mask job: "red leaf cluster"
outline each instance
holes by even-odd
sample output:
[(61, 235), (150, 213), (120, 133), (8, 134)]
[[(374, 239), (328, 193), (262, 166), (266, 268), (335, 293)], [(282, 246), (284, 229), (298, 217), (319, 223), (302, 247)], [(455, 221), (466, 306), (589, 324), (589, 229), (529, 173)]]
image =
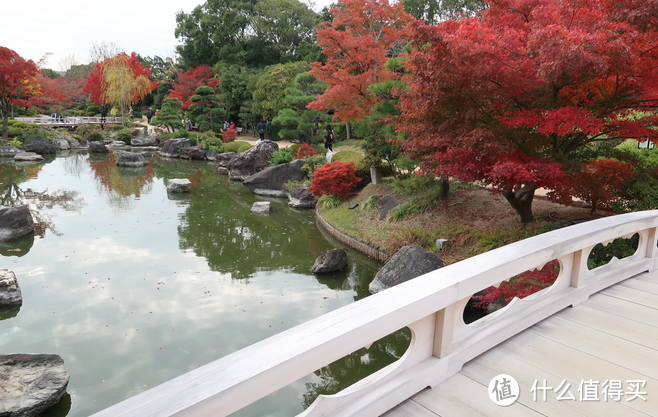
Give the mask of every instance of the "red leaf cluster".
[(293, 153), (293, 157), (296, 159), (303, 159), (306, 157), (314, 156), (318, 155), (318, 152), (314, 149), (312, 145), (307, 144), (303, 144), (298, 147), (297, 147)]
[(205, 85), (215, 89), (219, 83), (220, 79), (214, 78), (214, 74), (211, 68), (205, 65), (201, 65), (178, 74), (178, 82), (173, 84), (173, 86), (168, 97), (173, 97), (179, 99), (183, 104), (180, 109), (184, 110), (187, 109), (192, 103), (190, 99), (195, 93), (196, 88)]
[(556, 260), (546, 264), (541, 270), (528, 271), (503, 282), (497, 287), (489, 287), (483, 290), (482, 294), (476, 294), (472, 298), (475, 302), (474, 307), (487, 310), (491, 304), (499, 304), (506, 305), (514, 298), (524, 298), (532, 294), (550, 286), (554, 283), (558, 275), (559, 262)]
[(314, 196), (319, 197), (323, 195), (332, 195), (341, 198), (348, 198), (356, 188), (361, 180), (356, 174), (356, 169), (353, 162), (347, 162), (335, 161), (326, 164), (317, 169), (312, 176), (311, 183), (309, 190)]
[[(573, 170), (574, 162), (568, 170), (562, 164), (574, 150), (595, 142), (623, 138), (658, 140), (658, 113), (650, 111), (658, 106), (658, 3), (635, 0), (486, 0), (489, 5), (478, 17), (446, 21), (433, 27), (416, 21), (409, 30), (411, 52), (405, 67), (409, 72), (403, 78), (409, 90), (401, 96), (398, 129), (405, 132), (408, 139), (405, 150), (421, 162), (424, 172), (469, 181), (478, 180), (503, 190), (534, 182), (540, 187), (583, 196), (587, 193), (575, 185), (579, 177), (566, 173)], [(583, 171), (599, 172), (603, 166), (588, 164)], [(585, 182), (593, 184), (591, 175)]]
[(591, 204), (594, 211), (598, 208), (611, 209), (612, 203), (620, 200), (625, 196), (624, 185), (628, 183), (635, 173), (634, 168), (629, 164), (610, 159), (601, 159), (597, 160), (593, 160), (584, 165), (583, 171), (578, 173), (573, 183), (573, 189), (572, 194), (576, 197)]
[(236, 129), (227, 129), (227, 130), (223, 132), (223, 140), (221, 140), (225, 143), (234, 141), (237, 137), (237, 133)]
[(12, 105), (27, 106), (32, 105), (27, 99), (39, 93), (40, 87), (37, 81), (38, 69), (35, 63), (31, 60), (26, 60), (19, 55), (14, 50), (0, 46), (0, 109), (7, 118)]
[[(107, 87), (103, 76), (104, 68), (114, 60), (120, 60), (122, 64), (128, 66), (131, 70), (135, 77), (142, 76), (149, 77), (151, 73), (151, 68), (142, 66), (136, 53), (132, 52), (129, 56), (124, 53), (120, 53), (113, 57), (107, 58), (102, 62), (96, 64), (95, 71), (91, 71), (87, 79), (84, 91), (90, 94), (90, 98), (93, 103), (97, 105), (104, 104), (103, 94)], [(135, 95), (127, 98), (132, 103), (139, 102), (143, 97)], [(158, 86), (157, 82), (151, 81), (151, 91), (155, 90)]]

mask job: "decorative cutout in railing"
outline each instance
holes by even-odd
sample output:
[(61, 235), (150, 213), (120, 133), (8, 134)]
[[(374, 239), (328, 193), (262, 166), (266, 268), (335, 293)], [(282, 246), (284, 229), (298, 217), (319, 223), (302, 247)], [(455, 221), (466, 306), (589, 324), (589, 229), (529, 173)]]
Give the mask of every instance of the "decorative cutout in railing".
[[(404, 326), (411, 328), (412, 336), (409, 348), (399, 360), (335, 395), (319, 397), (301, 416), (378, 416), (427, 386), (435, 386), (458, 372), (467, 361), (560, 310), (587, 300), (591, 294), (637, 274), (656, 269), (658, 211), (647, 211), (604, 218), (543, 234), (488, 252), (422, 276), (322, 316), (227, 356), (97, 413), (95, 417), (144, 416), (225, 416), (334, 361)], [(559, 262), (559, 275), (553, 285), (523, 299), (516, 298), (503, 308), (467, 326), (463, 319), (464, 307), (473, 294), (529, 270), (540, 267), (553, 260)], [(636, 253), (621, 260), (614, 258), (607, 264), (591, 270), (587, 266), (588, 255), (595, 245), (622, 237), (630, 237), (637, 233), (639, 237)]]
[(103, 118), (99, 117), (76, 117), (70, 116), (54, 117), (43, 117), (18, 117), (14, 120), (33, 124), (46, 125), (68, 125), (93, 124), (109, 124), (122, 123), (122, 117), (107, 117)]

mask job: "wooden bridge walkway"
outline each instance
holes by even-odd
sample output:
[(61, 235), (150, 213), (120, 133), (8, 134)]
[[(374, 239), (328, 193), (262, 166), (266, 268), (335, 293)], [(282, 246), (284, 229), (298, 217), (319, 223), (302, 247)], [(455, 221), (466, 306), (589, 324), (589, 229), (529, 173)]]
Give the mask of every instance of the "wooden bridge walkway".
[[(412, 333), (410, 346), (399, 360), (334, 395), (320, 396), (299, 417), (324, 416), (351, 417), (516, 416), (658, 416), (658, 210), (607, 217), (535, 236), (445, 267), (386, 290), (302, 324), (173, 379), (97, 413), (94, 417), (224, 417), (331, 363), (406, 326)], [(561, 265), (555, 284), (523, 299), (514, 298), (506, 307), (468, 325), (463, 320), (463, 311), (472, 294), (555, 260)], [(587, 260), (594, 246), (638, 234), (639, 242), (635, 254), (621, 259), (613, 258), (608, 264), (589, 270)], [(518, 401), (506, 407), (495, 404), (488, 394), (496, 392), (500, 399), (514, 398)], [(518, 392), (508, 391), (510, 380), (501, 373), (518, 381)]]
[(39, 117), (16, 117), (15, 120), (33, 124), (43, 125), (51, 127), (70, 127), (74, 128), (81, 125), (88, 124), (115, 124), (122, 123), (122, 117), (103, 117), (105, 118), (97, 117), (59, 117), (41, 116)]
[[(426, 389), (384, 414), (385, 417), (401, 417), (578, 416), (635, 417), (658, 416), (658, 272), (629, 279), (592, 296), (589, 300), (573, 308), (567, 308), (524, 331), (465, 364), (461, 371), (433, 389)], [(489, 382), (500, 373), (510, 375), (520, 384), (519, 400), (507, 407), (497, 406), (489, 397)], [(608, 396), (613, 392), (604, 388), (620, 384), (623, 395)], [(532, 390), (533, 385), (553, 388), (544, 390)], [(646, 392), (635, 398), (627, 392)], [(642, 381), (635, 383), (629, 387), (628, 381)], [(605, 400), (604, 390), (609, 392)]]

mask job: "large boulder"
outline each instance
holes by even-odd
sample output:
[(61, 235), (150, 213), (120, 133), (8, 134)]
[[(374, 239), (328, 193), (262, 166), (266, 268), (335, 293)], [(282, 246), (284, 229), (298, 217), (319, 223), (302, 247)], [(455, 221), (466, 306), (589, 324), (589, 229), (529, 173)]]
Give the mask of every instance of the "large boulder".
[(262, 140), (253, 147), (245, 151), (239, 153), (228, 163), (227, 167), (229, 171), (229, 179), (236, 180), (243, 180), (252, 175), (264, 169), (270, 158), (271, 154), (279, 148), (277, 144), (270, 140)]
[(346, 268), (348, 262), (347, 251), (341, 248), (337, 248), (329, 251), (323, 252), (317, 257), (314, 264), (311, 269), (311, 272), (317, 274), (328, 273)]
[(89, 142), (89, 151), (92, 153), (109, 153), (110, 151), (105, 144), (104, 141), (98, 140), (100, 141), (93, 141)]
[(8, 354), (0, 356), (0, 415), (8, 417), (33, 417), (38, 415), (59, 402), (66, 392), (70, 372), (64, 367), (64, 361), (59, 355), (49, 354)]
[(51, 141), (46, 138), (42, 136), (33, 136), (25, 139), (23, 143), (22, 149), (27, 152), (32, 152), (40, 154), (53, 154), (57, 152), (57, 148)]
[(186, 147), (181, 150), (180, 159), (196, 160), (206, 160), (206, 151), (200, 146), (189, 146), (191, 147)]
[(291, 191), (288, 196), (289, 201), (288, 204), (290, 207), (297, 208), (315, 208), (318, 198), (313, 195), (309, 190), (310, 186), (307, 184), (302, 184)]
[(164, 157), (171, 158), (178, 158), (181, 154), (183, 148), (191, 146), (190, 140), (186, 138), (174, 138), (168, 140), (164, 143), (159, 151), (159, 154)]
[(70, 149), (70, 145), (68, 141), (65, 139), (51, 139), (51, 143), (59, 150), (66, 150)]
[(169, 179), (167, 186), (167, 191), (174, 193), (187, 193), (191, 192), (191, 181), (188, 179)]
[(403, 247), (397, 252), (393, 256), (379, 271), (369, 286), (369, 291), (373, 294), (394, 286), (443, 267), (443, 262), (434, 254), (426, 251), (416, 246), (410, 245)]
[(116, 164), (117, 166), (130, 167), (141, 167), (148, 166), (148, 162), (144, 156), (140, 153), (124, 152), (120, 152)]
[(279, 197), (287, 197), (288, 193), (285, 186), (288, 181), (296, 182), (300, 181), (305, 175), (301, 168), (305, 164), (304, 160), (295, 160), (295, 161), (266, 168), (244, 179), (243, 184), (257, 194)]
[(21, 152), (14, 155), (14, 161), (19, 161), (36, 162), (44, 160), (44, 157), (37, 153), (31, 152)]
[(7, 241), (16, 239), (34, 231), (33, 219), (28, 206), (24, 205), (25, 206), (13, 207), (8, 207), (0, 206), (0, 241)]
[(14, 146), (8, 145), (3, 145), (5, 146), (0, 146), (0, 158), (5, 157), (12, 157), (12, 158), (17, 154), (23, 152), (22, 150)]
[(211, 149), (206, 152), (206, 159), (209, 161), (216, 161), (218, 153), (216, 150), (213, 150)]
[(154, 137), (150, 136), (146, 136), (142, 137), (140, 135), (140, 137), (136, 137), (131, 139), (131, 145), (134, 146), (158, 146), (158, 140)]
[(221, 153), (217, 154), (215, 160), (218, 166), (218, 173), (224, 175), (228, 175), (229, 173), (228, 165), (233, 158), (238, 154), (234, 152), (228, 152), (226, 153)]
[(2, 268), (0, 271), (0, 307), (22, 305), (22, 295), (19, 284), (14, 273), (7, 269)]

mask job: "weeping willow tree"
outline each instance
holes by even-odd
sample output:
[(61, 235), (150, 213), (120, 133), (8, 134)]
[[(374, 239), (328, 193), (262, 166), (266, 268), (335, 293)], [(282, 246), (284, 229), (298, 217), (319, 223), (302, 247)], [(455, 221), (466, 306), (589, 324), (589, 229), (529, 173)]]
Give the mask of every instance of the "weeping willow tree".
[(123, 122), (125, 125), (125, 111), (127, 107), (140, 101), (148, 94), (157, 87), (157, 83), (153, 82), (149, 79), (150, 69), (142, 66), (139, 62), (135, 53), (130, 56), (122, 53), (111, 58), (107, 58), (102, 64), (101, 73), (102, 92), (101, 97), (104, 102), (112, 104), (120, 109)]

